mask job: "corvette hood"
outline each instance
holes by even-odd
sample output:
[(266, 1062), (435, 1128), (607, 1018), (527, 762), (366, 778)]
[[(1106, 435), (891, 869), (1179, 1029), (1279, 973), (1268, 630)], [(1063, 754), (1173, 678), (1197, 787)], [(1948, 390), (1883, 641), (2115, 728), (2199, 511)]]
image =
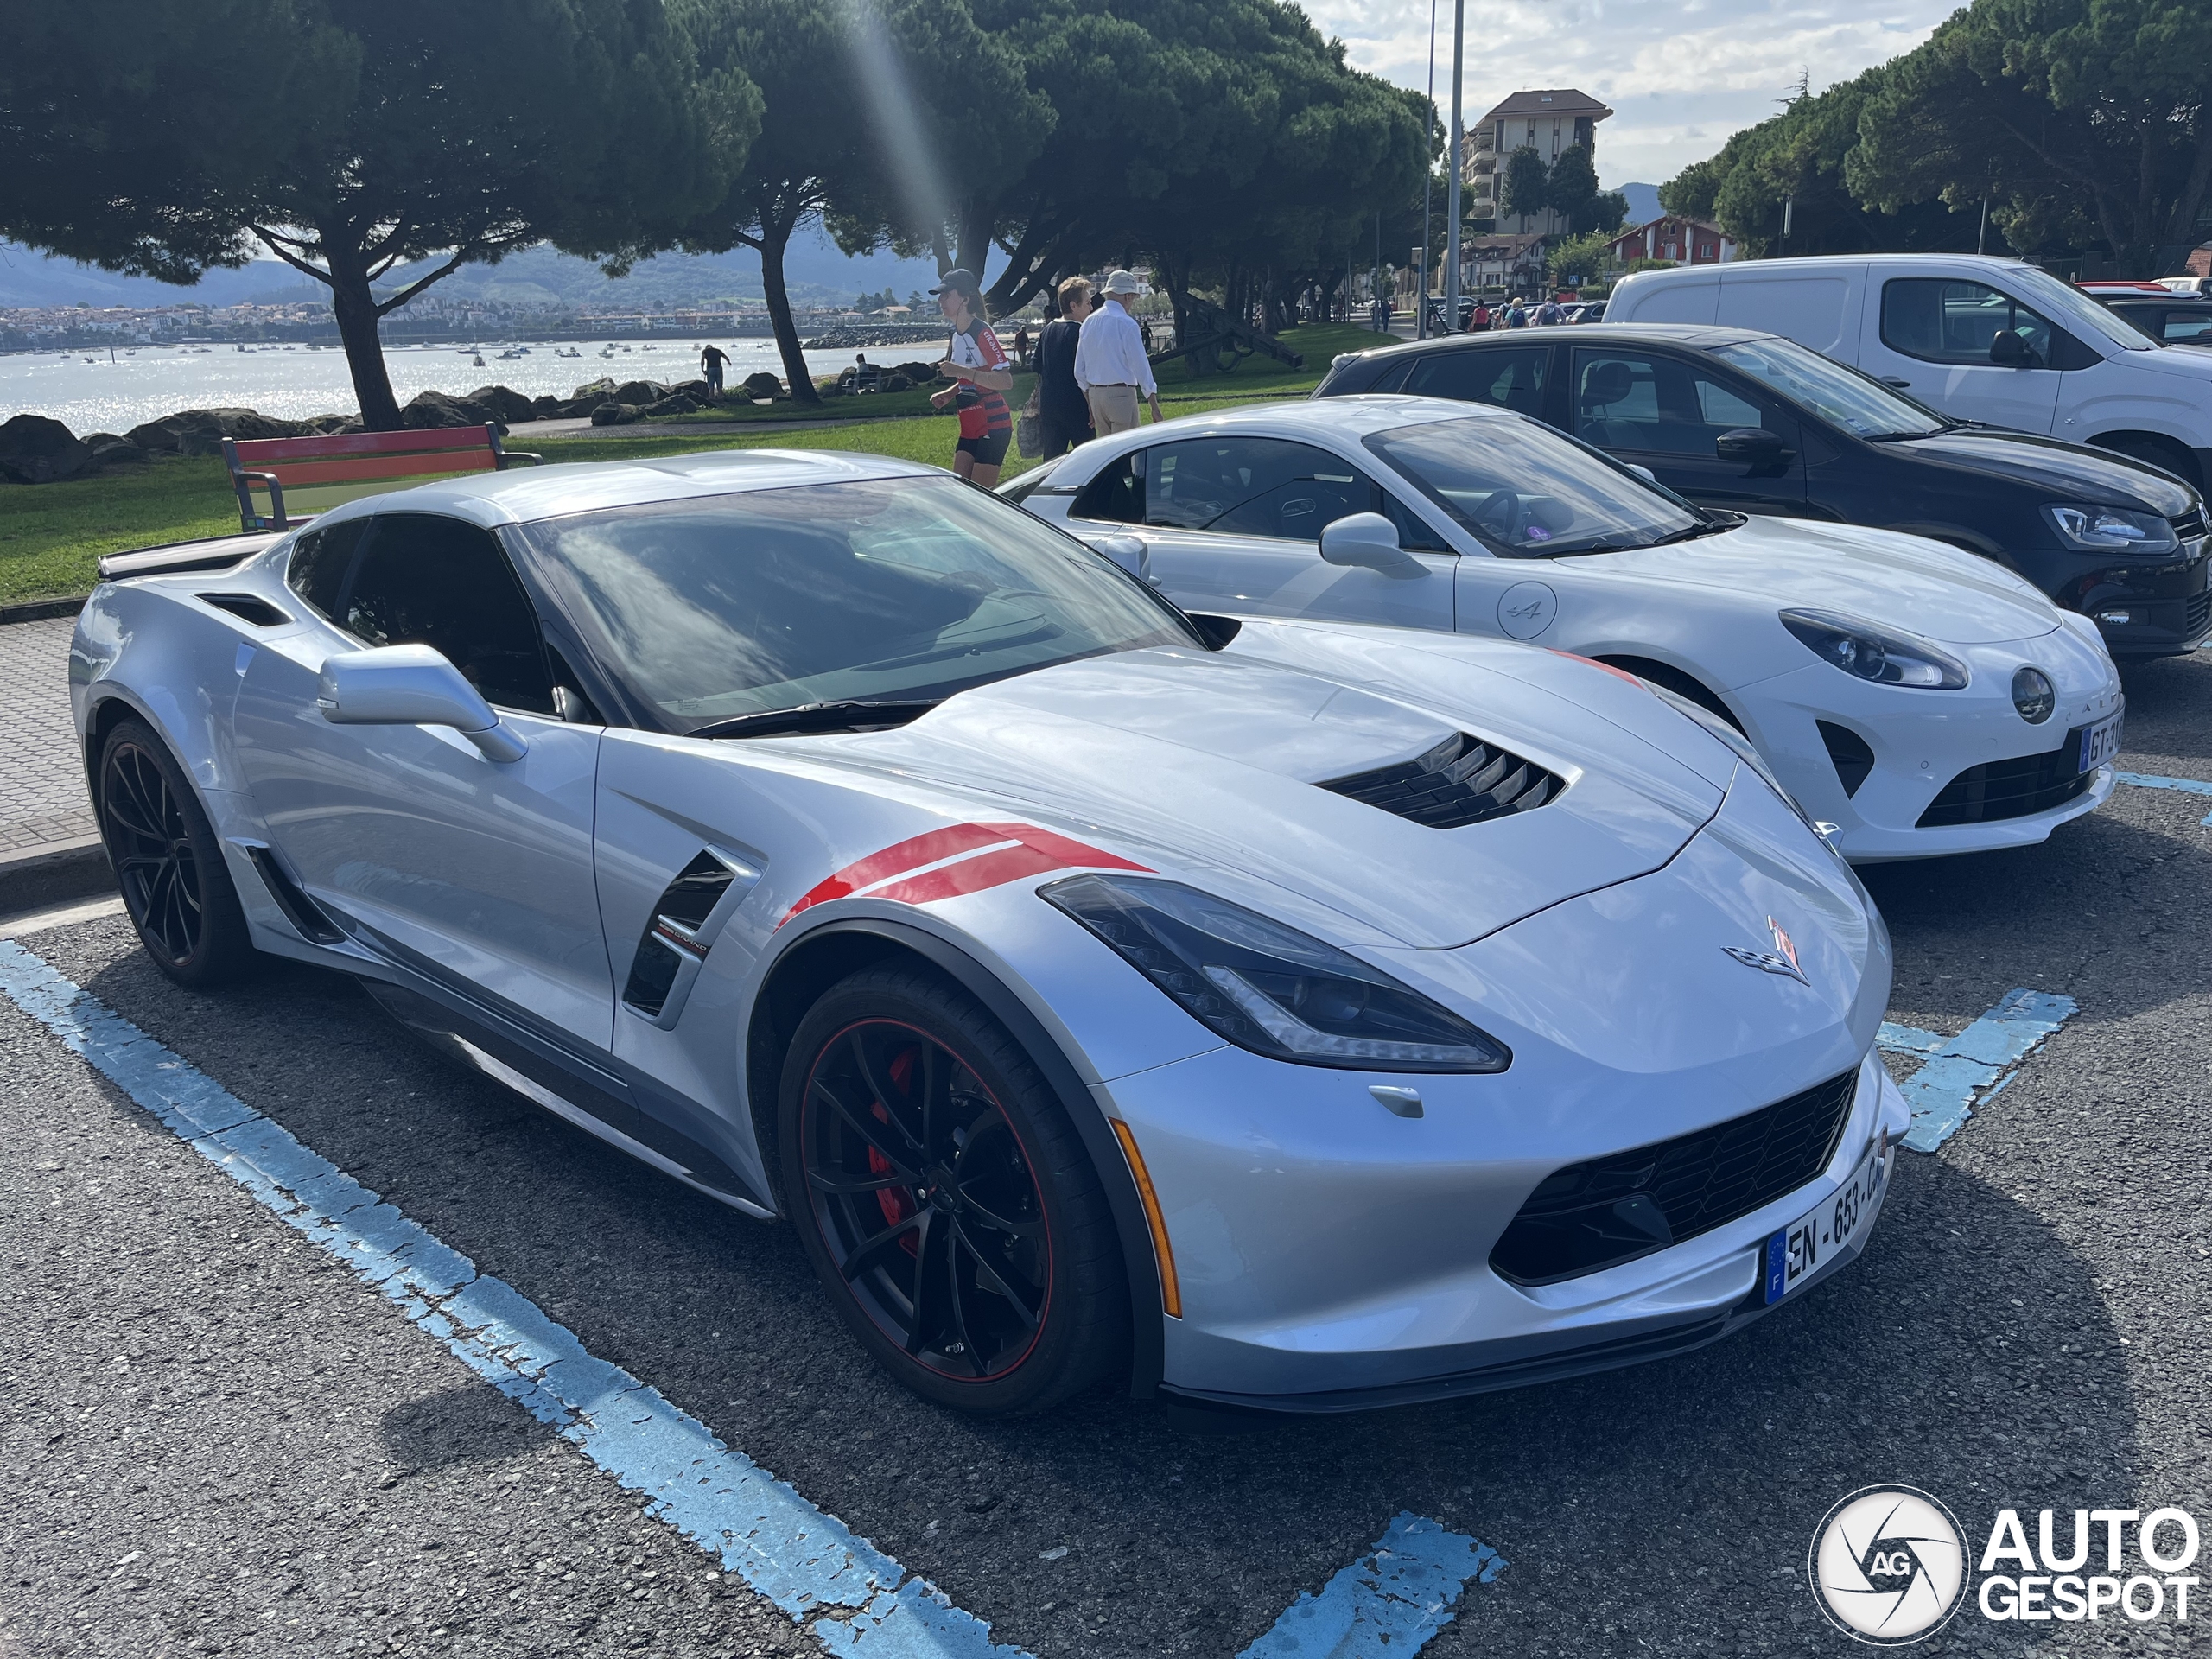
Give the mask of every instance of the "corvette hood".
[(1739, 528), (1678, 544), (1589, 556), (1624, 575), (1770, 600), (1776, 604), (1846, 613), (1948, 644), (1983, 644), (2041, 637), (2060, 626), (2059, 613), (2040, 592), (1987, 559), (1925, 538), (1881, 530), (1804, 520), (1751, 517)]
[[(961, 694), (897, 732), (804, 741), (813, 753), (976, 797), (991, 810), (1024, 815), (1168, 874), (1285, 914), (1278, 896), (1288, 893), (1395, 941), (1429, 950), (1459, 946), (1567, 898), (1662, 868), (1719, 808), (1728, 775), (1719, 745), (1643, 692), (1549, 652), (1385, 631), (1248, 624), (1252, 638), (1224, 652), (1159, 648), (1065, 664)], [(1433, 829), (1317, 785), (1414, 759), (1463, 731), (1554, 772), (1567, 785), (1554, 798), (1524, 813), (1456, 829)], [(1694, 769), (1630, 728), (1640, 720), (1703, 766)], [(1629, 725), (1591, 710), (1611, 699), (1626, 708)]]

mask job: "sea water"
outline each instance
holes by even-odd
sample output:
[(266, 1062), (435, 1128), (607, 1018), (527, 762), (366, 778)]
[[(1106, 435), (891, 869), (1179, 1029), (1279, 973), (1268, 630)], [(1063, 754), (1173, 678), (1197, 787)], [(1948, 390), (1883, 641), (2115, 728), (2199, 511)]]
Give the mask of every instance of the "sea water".
[[(344, 353), (334, 346), (273, 344), (239, 349), (226, 343), (202, 347), (147, 346), (107, 348), (0, 354), (0, 421), (27, 411), (60, 421), (78, 435), (126, 432), (138, 424), (186, 408), (250, 408), (267, 416), (295, 419), (358, 410)], [(448, 345), (387, 346), (385, 356), (394, 393), (403, 404), (425, 389), (460, 395), (487, 385), (502, 385), (527, 396), (570, 397), (580, 385), (604, 378), (678, 382), (700, 377), (700, 341), (636, 340), (613, 343), (590, 340), (528, 342), (528, 354), (500, 361), (512, 343), (486, 341), (479, 368), (472, 353)], [(727, 385), (764, 370), (783, 377), (781, 358), (772, 339), (714, 341), (728, 354)], [(943, 346), (925, 343), (874, 348), (870, 359), (880, 364), (935, 360)], [(810, 372), (831, 375), (853, 364), (853, 350), (805, 353)]]

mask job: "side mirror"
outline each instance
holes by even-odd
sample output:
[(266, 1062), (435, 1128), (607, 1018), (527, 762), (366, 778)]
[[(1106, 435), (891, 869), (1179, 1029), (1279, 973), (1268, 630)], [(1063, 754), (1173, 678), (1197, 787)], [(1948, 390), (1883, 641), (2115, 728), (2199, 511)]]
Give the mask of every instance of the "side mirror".
[(1141, 581), (1151, 582), (1148, 546), (1141, 538), (1133, 535), (1110, 534), (1085, 537), (1088, 545)]
[(2015, 330), (1999, 330), (1993, 336), (1989, 350), (1990, 361), (1995, 365), (2009, 367), (2031, 367), (2039, 365), (2037, 354), (2023, 336)]
[(1424, 566), (1402, 548), (1396, 527), (1384, 516), (1373, 512), (1357, 512), (1338, 518), (1324, 528), (1319, 539), (1319, 555), (1325, 563), (1344, 567), (1370, 569), (1395, 577), (1423, 574)]
[(1780, 465), (1791, 453), (1780, 435), (1765, 429), (1738, 429), (1720, 434), (1715, 442), (1715, 454), (1719, 460), (1754, 467)]
[(442, 726), (468, 739), (491, 761), (506, 763), (520, 760), (527, 751), (524, 740), (503, 725), (484, 698), (444, 656), (425, 645), (404, 645), (334, 654), (325, 660), (320, 673), (316, 702), (325, 721), (336, 724)]
[(1656, 485), (1659, 482), (1655, 473), (1649, 467), (1636, 463), (1624, 463), (1626, 469), (1646, 481)]

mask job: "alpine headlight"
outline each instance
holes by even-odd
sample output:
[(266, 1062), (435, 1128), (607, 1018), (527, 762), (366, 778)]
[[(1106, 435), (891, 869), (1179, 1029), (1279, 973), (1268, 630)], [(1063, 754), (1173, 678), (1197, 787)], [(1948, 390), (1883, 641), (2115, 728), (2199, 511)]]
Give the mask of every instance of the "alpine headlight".
[(2042, 510), (2063, 545), (2080, 551), (2157, 556), (2175, 552), (2180, 544), (2172, 525), (2164, 517), (2150, 512), (2087, 505), (2050, 505)]
[(1364, 1071), (1491, 1073), (1508, 1069), (1511, 1052), (1486, 1033), (1402, 983), (1342, 950), (1238, 906), (1171, 881), (1086, 874), (1049, 884), (1039, 894), (1084, 925), (1203, 1024), (1232, 1044), (1270, 1058), (1307, 1065)]
[(1927, 689), (1962, 689), (1969, 683), (1967, 666), (1929, 640), (1844, 614), (1791, 608), (1779, 613), (1779, 620), (1787, 630), (1813, 652), (1844, 671), (1872, 683)]

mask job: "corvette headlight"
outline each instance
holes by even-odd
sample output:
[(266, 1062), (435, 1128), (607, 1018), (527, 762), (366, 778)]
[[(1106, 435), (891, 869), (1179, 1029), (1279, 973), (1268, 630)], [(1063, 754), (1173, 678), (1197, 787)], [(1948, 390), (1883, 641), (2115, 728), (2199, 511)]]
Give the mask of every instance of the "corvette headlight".
[(1961, 689), (1969, 683), (1967, 665), (1929, 640), (1856, 618), (1815, 610), (1790, 609), (1779, 613), (1779, 620), (1789, 632), (1812, 652), (1847, 673), (1872, 683), (1927, 689)]
[(2150, 512), (2087, 505), (2047, 505), (2042, 511), (2063, 545), (2080, 551), (2162, 556), (2177, 551), (2179, 543), (2172, 526), (2164, 517)]
[(1507, 1047), (1458, 1015), (1346, 952), (1247, 910), (1173, 881), (1089, 874), (1060, 880), (1039, 889), (1039, 895), (1080, 923), (1205, 1026), (1231, 1043), (1267, 1057), (1303, 1064), (1364, 1071), (1490, 1073), (1505, 1071), (1512, 1058)]

